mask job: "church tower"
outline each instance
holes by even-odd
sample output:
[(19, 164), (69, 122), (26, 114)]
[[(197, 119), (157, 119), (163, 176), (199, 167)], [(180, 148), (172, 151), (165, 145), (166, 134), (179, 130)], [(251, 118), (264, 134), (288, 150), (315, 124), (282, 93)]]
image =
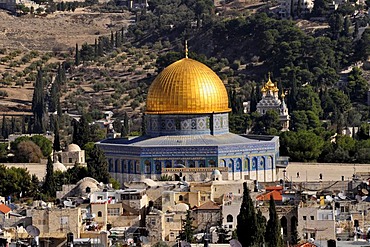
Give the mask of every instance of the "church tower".
[(269, 110), (273, 110), (275, 111), (279, 114), (279, 118), (282, 126), (282, 131), (288, 131), (289, 129), (289, 123), (290, 117), (288, 111), (288, 109), (285, 103), (285, 96), (284, 91), (281, 96), (281, 101), (279, 98), (278, 94), (279, 90), (275, 84), (271, 81), (270, 75), (269, 74), (268, 79), (268, 80), (264, 85), (261, 90), (262, 94), (262, 99), (257, 104), (257, 112), (258, 112), (262, 115), (267, 114), (265, 113)]

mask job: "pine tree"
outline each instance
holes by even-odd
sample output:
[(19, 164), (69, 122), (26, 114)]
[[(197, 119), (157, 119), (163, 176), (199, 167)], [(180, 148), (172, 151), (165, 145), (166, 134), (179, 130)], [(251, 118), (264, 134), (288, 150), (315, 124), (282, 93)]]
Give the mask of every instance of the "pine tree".
[(102, 182), (106, 184), (109, 182), (110, 176), (108, 169), (108, 164), (105, 156), (103, 152), (98, 146), (94, 145), (94, 147), (89, 156), (89, 158), (87, 161), (87, 165), (89, 176), (95, 178), (97, 181)]
[(269, 213), (269, 219), (267, 223), (265, 238), (266, 243), (266, 247), (282, 247), (284, 246), (283, 241), (281, 234), (281, 230), (279, 218), (276, 211), (275, 202), (272, 196), (271, 196), (270, 200)]
[(187, 212), (185, 221), (183, 222), (182, 231), (181, 230), (179, 237), (178, 235), (179, 240), (185, 241), (189, 243), (191, 243), (193, 242), (194, 228), (192, 224), (194, 219), (191, 216), (191, 212), (189, 209)]
[(51, 158), (49, 155), (46, 170), (46, 174), (43, 186), (43, 189), (44, 193), (50, 197), (55, 197), (56, 193), (56, 188), (54, 176), (53, 167), (53, 163)]
[(243, 198), (241, 206), (239, 215), (237, 217), (237, 225), (236, 229), (239, 242), (244, 246), (258, 246), (257, 243), (256, 231), (257, 227), (257, 219), (254, 206), (252, 200), (250, 196), (250, 192), (247, 186), (247, 182), (243, 182)]

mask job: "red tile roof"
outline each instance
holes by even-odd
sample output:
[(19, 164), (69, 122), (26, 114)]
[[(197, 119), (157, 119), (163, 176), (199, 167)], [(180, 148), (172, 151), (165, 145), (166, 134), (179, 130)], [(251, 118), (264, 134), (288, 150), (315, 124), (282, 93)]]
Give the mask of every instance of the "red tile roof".
[(316, 244), (305, 242), (307, 243), (305, 243), (294, 245), (294, 247), (317, 247), (317, 245), (314, 245)]
[(259, 195), (255, 198), (259, 201), (269, 201), (271, 196), (273, 197), (274, 201), (282, 201), (282, 197), (281, 192), (274, 190), (273, 191), (267, 192), (261, 195)]
[(271, 191), (275, 190), (279, 191), (283, 190), (283, 187), (281, 186), (267, 186), (269, 187), (265, 187), (266, 192), (267, 191)]
[(220, 210), (220, 206), (216, 203), (212, 201), (209, 201), (203, 204), (198, 207), (196, 207), (196, 210)]
[(1, 211), (4, 215), (5, 214), (11, 211), (11, 209), (7, 206), (4, 204), (0, 204), (0, 213)]

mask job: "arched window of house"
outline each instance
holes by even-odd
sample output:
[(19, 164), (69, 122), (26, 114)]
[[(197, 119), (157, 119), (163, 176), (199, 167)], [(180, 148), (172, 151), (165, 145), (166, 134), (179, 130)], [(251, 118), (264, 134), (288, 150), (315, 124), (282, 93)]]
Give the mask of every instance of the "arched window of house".
[(91, 188), (90, 187), (86, 187), (85, 192), (87, 193), (91, 193)]
[(180, 195), (179, 197), (179, 201), (183, 201), (183, 195)]
[(102, 212), (100, 211), (98, 211), (98, 217), (102, 217)]
[(283, 229), (283, 236), (286, 237), (287, 235), (287, 219), (284, 215), (281, 219), (281, 226)]
[(229, 214), (228, 216), (227, 214), (227, 222), (230, 223), (228, 222), (233, 222), (233, 216)]

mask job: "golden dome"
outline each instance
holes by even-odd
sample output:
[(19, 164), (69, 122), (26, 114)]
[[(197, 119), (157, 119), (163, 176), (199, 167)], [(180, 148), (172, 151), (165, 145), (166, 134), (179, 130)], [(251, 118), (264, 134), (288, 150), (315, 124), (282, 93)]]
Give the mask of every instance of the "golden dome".
[(217, 75), (207, 66), (197, 61), (188, 58), (184, 58), (171, 64), (167, 67), (158, 75), (149, 88), (147, 100), (146, 111), (147, 114), (192, 114), (215, 113), (229, 112), (228, 103), (228, 97), (226, 89), (223, 83)]
[(278, 92), (279, 90), (275, 84), (271, 81), (270, 74), (268, 76), (268, 80), (263, 87), (261, 91), (264, 92), (268, 91), (269, 90), (273, 91), (274, 92)]

